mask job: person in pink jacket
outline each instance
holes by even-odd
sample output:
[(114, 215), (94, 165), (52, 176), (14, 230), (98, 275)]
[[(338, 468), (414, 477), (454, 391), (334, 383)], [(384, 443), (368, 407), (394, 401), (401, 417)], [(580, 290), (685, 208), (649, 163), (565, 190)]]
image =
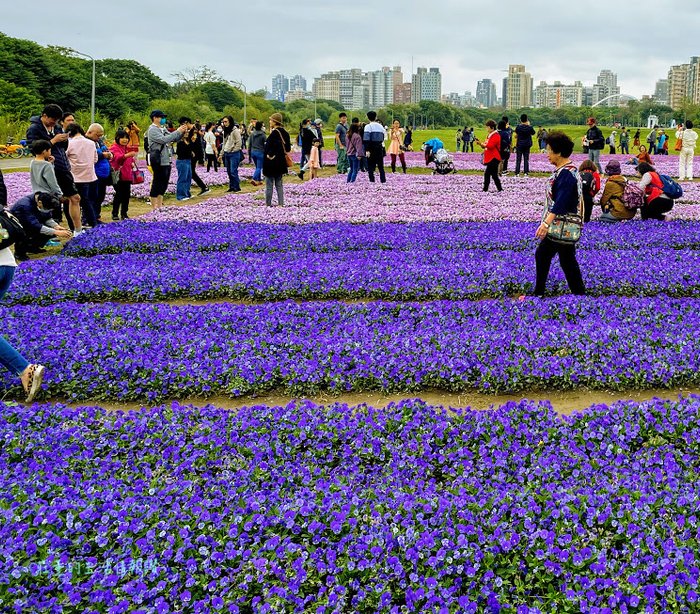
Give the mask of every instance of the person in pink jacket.
[[(98, 159), (95, 142), (85, 137), (85, 132), (79, 124), (73, 122), (68, 129), (69, 142), (67, 150), (67, 156), (71, 166), (71, 171), (80, 196), (80, 202), (83, 218), (86, 225), (93, 227), (97, 225), (97, 213), (94, 208), (97, 199), (98, 181), (95, 171), (95, 165)], [(83, 230), (76, 230), (73, 236), (79, 236)]]
[(120, 212), (122, 220), (128, 219), (128, 209), (130, 198), (131, 187), (133, 180), (133, 172), (134, 158), (138, 153), (135, 151), (129, 151), (130, 139), (129, 135), (124, 129), (120, 129), (116, 132), (114, 143), (110, 148), (113, 156), (110, 162), (112, 169), (120, 172), (119, 179), (114, 187), (115, 193), (114, 199), (112, 205), (112, 221), (118, 221)]

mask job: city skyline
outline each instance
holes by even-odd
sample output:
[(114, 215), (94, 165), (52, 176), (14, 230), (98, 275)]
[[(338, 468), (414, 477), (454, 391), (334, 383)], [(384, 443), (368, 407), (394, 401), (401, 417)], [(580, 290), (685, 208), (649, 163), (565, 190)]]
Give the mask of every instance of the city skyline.
[[(403, 66), (405, 73), (418, 66), (439, 67), (443, 76), (442, 92), (474, 91), (477, 81), (490, 77), (499, 86), (509, 64), (523, 64), (536, 81), (591, 82), (596, 74), (590, 67), (606, 65), (617, 74), (622, 93), (639, 97), (653, 93), (656, 80), (667, 78), (668, 69), (698, 54), (695, 36), (678, 36), (678, 17), (682, 17), (684, 32), (700, 31), (700, 7), (683, 0), (668, 0), (662, 8), (649, 0), (638, 0), (633, 7), (619, 3), (606, 6), (605, 14), (586, 5), (563, 5), (552, 0), (534, 0), (527, 4), (505, 0), (496, 7), (449, 1), (428, 7), (414, 0), (402, 4), (400, 14), (374, 3), (360, 0), (349, 9), (333, 4), (321, 4), (301, 0), (293, 6), (278, 0), (264, 0), (250, 13), (251, 19), (263, 18), (260, 27), (233, 28), (223, 16), (232, 11), (229, 2), (210, 0), (204, 12), (218, 18), (194, 20), (177, 11), (168, 11), (152, 0), (122, 0), (118, 8), (123, 14), (138, 16), (120, 36), (108, 36), (96, 23), (110, 23), (114, 16), (111, 6), (79, 0), (71, 0), (71, 27), (57, 28), (51, 19), (36, 18), (56, 13), (56, 5), (45, 0), (36, 0), (31, 6), (12, 2), (3, 8), (2, 32), (10, 36), (30, 39), (41, 44), (68, 46), (97, 58), (122, 58), (140, 61), (171, 83), (173, 74), (189, 66), (207, 65), (226, 78), (243, 82), (250, 92), (269, 86), (272, 74), (315, 76), (342, 67)], [(362, 44), (350, 44), (348, 27), (360, 15)], [(269, 45), (261, 45), (262, 40), (275, 41)]]

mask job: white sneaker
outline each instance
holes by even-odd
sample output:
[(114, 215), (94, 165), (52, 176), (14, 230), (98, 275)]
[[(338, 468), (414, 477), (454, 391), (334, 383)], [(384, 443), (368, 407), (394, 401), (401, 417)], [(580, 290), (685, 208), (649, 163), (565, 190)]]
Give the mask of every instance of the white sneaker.
[(74, 231), (72, 237), (73, 238), (75, 238), (81, 236), (83, 233), (84, 235), (86, 231), (84, 229), (82, 230)]

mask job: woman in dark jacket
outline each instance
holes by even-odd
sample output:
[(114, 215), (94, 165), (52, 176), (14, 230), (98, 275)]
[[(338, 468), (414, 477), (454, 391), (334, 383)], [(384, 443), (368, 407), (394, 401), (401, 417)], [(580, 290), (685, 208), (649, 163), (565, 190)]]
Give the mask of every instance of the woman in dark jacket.
[(283, 119), (281, 113), (273, 113), (269, 119), (270, 133), (265, 143), (263, 166), (263, 171), (266, 181), (265, 201), (267, 206), (272, 206), (272, 198), (273, 186), (277, 189), (278, 206), (284, 206), (283, 187), (283, 177), (287, 172), (286, 153), (291, 151), (290, 135), (282, 126)]

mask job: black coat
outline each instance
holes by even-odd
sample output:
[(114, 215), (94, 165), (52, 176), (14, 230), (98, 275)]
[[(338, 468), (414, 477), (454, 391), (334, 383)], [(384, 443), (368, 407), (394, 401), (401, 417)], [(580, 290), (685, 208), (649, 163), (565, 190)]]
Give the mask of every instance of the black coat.
[(287, 174), (288, 169), (285, 157), (285, 153), (291, 151), (291, 143), (289, 134), (284, 128), (280, 127), (272, 130), (265, 143), (263, 166), (263, 174), (267, 177), (279, 177)]
[(311, 151), (313, 140), (317, 138), (316, 133), (307, 126), (302, 129), (301, 136), (301, 144), (302, 152), (308, 156)]

